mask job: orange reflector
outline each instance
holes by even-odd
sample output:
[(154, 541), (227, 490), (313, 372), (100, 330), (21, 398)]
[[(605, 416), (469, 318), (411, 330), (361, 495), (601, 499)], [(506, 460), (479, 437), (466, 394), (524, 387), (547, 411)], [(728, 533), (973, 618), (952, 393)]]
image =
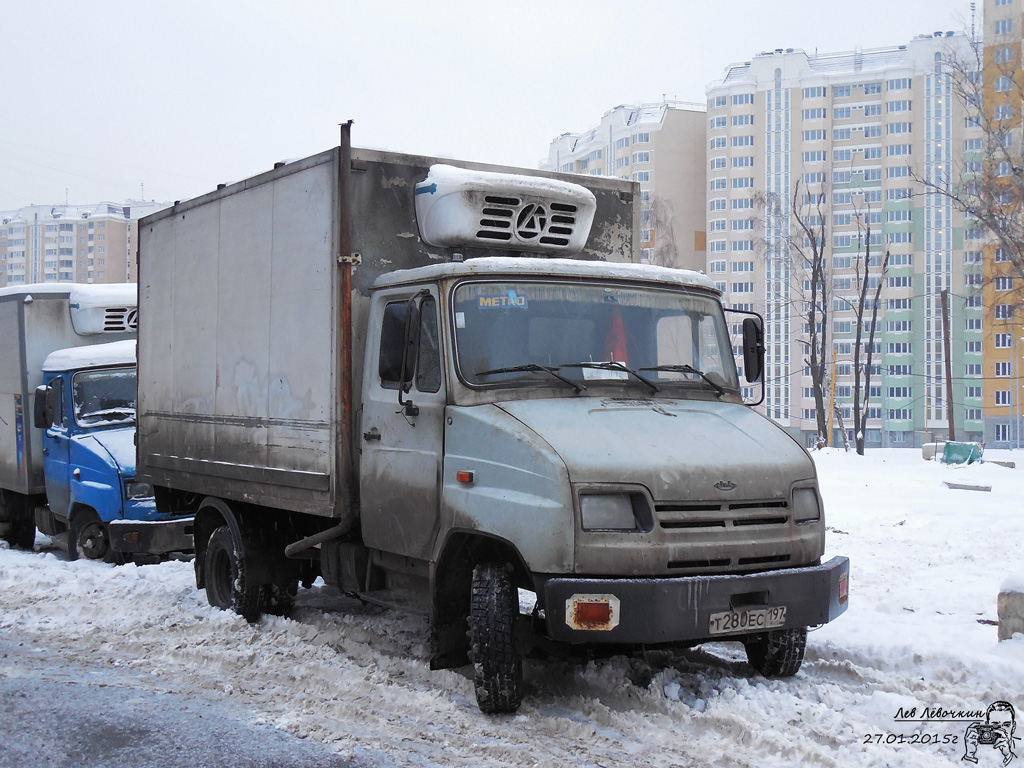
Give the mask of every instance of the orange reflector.
[(843, 574), (840, 578), (839, 582), (838, 599), (839, 604), (844, 604), (848, 598), (848, 574)]
[(472, 483), (474, 479), (474, 473), (471, 471), (458, 471), (456, 474), (456, 478), (458, 482), (463, 483)]
[(124, 543), (134, 544), (138, 542), (139, 538), (138, 532), (134, 532), (123, 535), (122, 539)]
[(611, 605), (607, 602), (585, 602), (581, 601), (576, 603), (575, 619), (577, 624), (582, 625), (597, 625), (606, 624), (611, 621)]

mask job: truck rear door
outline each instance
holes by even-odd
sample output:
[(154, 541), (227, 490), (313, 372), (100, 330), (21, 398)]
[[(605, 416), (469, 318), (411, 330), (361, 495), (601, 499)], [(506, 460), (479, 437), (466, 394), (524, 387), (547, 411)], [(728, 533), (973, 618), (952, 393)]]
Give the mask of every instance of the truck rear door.
[[(438, 303), (434, 289), (406, 288), (375, 295), (367, 341), (368, 356), (362, 398), (360, 481), (361, 528), (364, 542), (372, 548), (420, 559), (429, 559), (439, 526), (439, 506), (446, 396), (440, 355)], [(402, 387), (404, 349), (405, 383)]]

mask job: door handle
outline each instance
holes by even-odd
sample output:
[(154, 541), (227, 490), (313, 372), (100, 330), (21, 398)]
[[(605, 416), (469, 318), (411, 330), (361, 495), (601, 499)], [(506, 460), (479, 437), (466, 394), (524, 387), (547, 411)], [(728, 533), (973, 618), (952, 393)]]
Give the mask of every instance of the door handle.
[(381, 441), (382, 435), (375, 426), (370, 431), (362, 433), (364, 440), (369, 441)]
[(45, 455), (49, 455), (49, 449), (44, 447), (42, 450), (42, 454)]

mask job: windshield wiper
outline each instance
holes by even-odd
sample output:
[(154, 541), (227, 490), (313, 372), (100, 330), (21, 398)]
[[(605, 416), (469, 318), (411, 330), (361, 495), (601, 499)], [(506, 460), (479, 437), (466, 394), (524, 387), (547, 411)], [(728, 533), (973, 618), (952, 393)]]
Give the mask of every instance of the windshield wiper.
[(621, 371), (629, 374), (635, 377), (645, 385), (651, 389), (652, 393), (660, 391), (659, 387), (651, 381), (634, 370), (617, 361), (596, 362), (590, 361), (573, 363), (564, 363), (559, 367), (576, 367), (600, 370)]
[(702, 371), (694, 367), (687, 364), (674, 364), (672, 365), (663, 365), (639, 368), (643, 371), (658, 371), (677, 372), (694, 374), (699, 376), (716, 390), (717, 396), (720, 397), (725, 394), (725, 389), (719, 384), (711, 379)]
[(573, 387), (577, 394), (587, 388), (583, 385), (578, 383), (560, 374), (557, 367), (532, 363), (522, 365), (492, 369), (474, 372), (474, 376), (481, 376), (495, 374), (525, 372), (531, 373), (544, 372)]

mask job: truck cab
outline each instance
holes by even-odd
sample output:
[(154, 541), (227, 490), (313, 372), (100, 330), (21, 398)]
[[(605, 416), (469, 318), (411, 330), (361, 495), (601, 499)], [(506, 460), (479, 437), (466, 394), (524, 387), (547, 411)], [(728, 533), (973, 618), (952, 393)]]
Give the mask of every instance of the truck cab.
[[(547, 259), (482, 258), (392, 273), (378, 279), (373, 288), (362, 390), (360, 491), (362, 544), (367, 548), (368, 578), (349, 587), (385, 598), (408, 591), (418, 577), (432, 600), (437, 665), (459, 664), (469, 652), (500, 669), (478, 676), (478, 701), (501, 710), (517, 707), (515, 673), (483, 650), (497, 628), (525, 623), (501, 642), (516, 644), (529, 635), (568, 645), (649, 646), (731, 639), (743, 641), (753, 666), (766, 675), (795, 673), (803, 656), (807, 627), (826, 623), (846, 610), (847, 559), (823, 562), (825, 522), (813, 461), (791, 435), (744, 404), (740, 377), (759, 379), (763, 346), (758, 319), (742, 315), (744, 363), (737, 365), (719, 293), (704, 275), (652, 267)], [(531, 620), (519, 616), (517, 588), (537, 595)], [(476, 609), (478, 598), (492, 607), (507, 601), (507, 617)], [(459, 631), (470, 615), (470, 640)]]
[(127, 554), (165, 552), (191, 549), (191, 519), (185, 516), (171, 523), (176, 536), (168, 536), (168, 525), (158, 526), (165, 538), (162, 542), (147, 541), (145, 523), (163, 522), (165, 517), (157, 511), (151, 485), (135, 481), (136, 341), (123, 341), (51, 352), (43, 364), (43, 384), (36, 390), (34, 422), (41, 435), (47, 506), (37, 508), (36, 525), (43, 532), (52, 536), (67, 535), (68, 558), (110, 559), (117, 553)]

